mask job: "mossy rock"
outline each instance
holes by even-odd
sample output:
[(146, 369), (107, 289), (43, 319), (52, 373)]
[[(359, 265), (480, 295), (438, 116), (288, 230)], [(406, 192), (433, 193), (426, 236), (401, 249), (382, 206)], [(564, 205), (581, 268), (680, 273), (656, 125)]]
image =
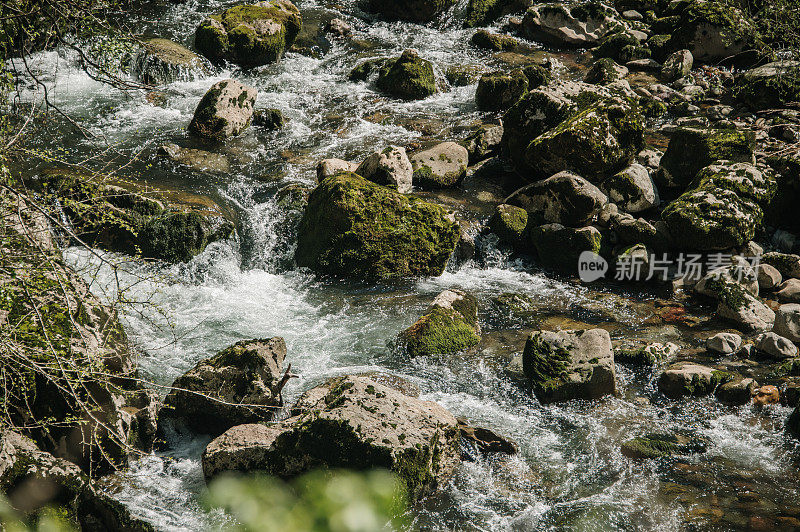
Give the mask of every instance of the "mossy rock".
[(529, 233), (529, 239), (537, 254), (539, 264), (546, 268), (565, 274), (576, 274), (578, 269), (578, 261), (582, 252), (589, 251), (599, 255), (602, 248), (602, 235), (597, 229), (591, 226), (577, 229), (554, 223), (530, 228)]
[(204, 59), (185, 47), (167, 39), (156, 38), (143, 41), (142, 50), (133, 59), (131, 66), (131, 73), (144, 83), (149, 84), (167, 84), (179, 80), (190, 80), (195, 78), (197, 74), (207, 74), (211, 72), (210, 65)]
[(374, 74), (378, 73), (389, 60), (384, 59), (371, 59), (363, 62), (359, 64), (350, 71), (348, 78), (351, 81), (367, 81)]
[(770, 63), (748, 71), (737, 77), (733, 91), (737, 100), (753, 109), (758, 110), (785, 107), (788, 103), (800, 101), (800, 61), (786, 61)]
[(402, 20), (411, 22), (424, 23), (433, 21), (440, 15), (456, 3), (456, 0), (365, 0), (365, 7), (368, 12), (377, 13), (390, 20)]
[(467, 86), (477, 82), (481, 75), (481, 67), (474, 65), (455, 65), (447, 68), (445, 72), (445, 77), (450, 85), (457, 87)]
[(656, 343), (637, 348), (624, 347), (615, 350), (615, 361), (623, 365), (638, 366), (653, 366), (661, 362), (670, 358), (677, 351), (677, 347), (673, 344), (665, 344)]
[(439, 295), (434, 302), (430, 311), (423, 316), (411, 326), (400, 334), (400, 340), (406, 351), (411, 357), (436, 355), (457, 353), (476, 346), (480, 341), (480, 328), (477, 322), (477, 300), (471, 295), (456, 290), (448, 290)]
[(302, 21), (299, 10), (288, 0), (271, 0), (254, 4), (238, 5), (211, 16), (201, 23), (195, 34), (195, 46), (201, 54), (216, 63), (227, 61), (245, 67), (254, 67), (278, 61), (295, 40), (302, 26)]
[(621, 452), (626, 457), (639, 460), (644, 459), (654, 459), (668, 457), (675, 455), (685, 455), (706, 452), (708, 443), (703, 439), (670, 433), (666, 434), (656, 433), (650, 433), (624, 442), (621, 447)]
[(504, 15), (523, 11), (530, 5), (529, 1), (525, 0), (469, 0), (467, 7), (464, 23), (464, 27), (470, 28), (475, 27), (485, 26)]
[(231, 223), (216, 217), (208, 217), (196, 212), (186, 212), (179, 211), (166, 213), (147, 219), (138, 230), (137, 241), (144, 257), (158, 259), (173, 263), (189, 261), (204, 250), (210, 243), (230, 237), (234, 229)]
[(685, 396), (702, 396), (711, 394), (718, 386), (734, 379), (734, 375), (729, 373), (693, 363), (683, 362), (674, 365), (665, 370), (660, 376), (657, 383), (659, 391), (671, 399), (678, 399)]
[(553, 75), (552, 71), (545, 67), (540, 65), (530, 65), (523, 68), (522, 70), (528, 80), (528, 89), (531, 90), (547, 85), (553, 79)]
[(512, 50), (518, 45), (518, 41), (514, 38), (509, 36), (491, 32), (481, 29), (476, 32), (471, 39), (471, 43), (478, 48), (495, 51), (501, 51)]
[(254, 126), (263, 128), (271, 131), (283, 128), (286, 124), (287, 120), (281, 111), (277, 109), (261, 108), (263, 109), (256, 109), (253, 114), (252, 121)]
[(522, 70), (518, 69), (510, 72), (501, 71), (485, 74), (479, 80), (475, 98), (478, 109), (482, 111), (501, 111), (512, 107), (528, 90), (529, 80)]
[(299, 228), (298, 245), (295, 256), (299, 266), (307, 266), (320, 273), (370, 280), (441, 275), (459, 239), (459, 228), (444, 208), (373, 183), (353, 173), (341, 173), (324, 180), (310, 195), (309, 202)]
[(501, 242), (516, 248), (522, 246), (526, 240), (526, 233), (528, 221), (528, 214), (526, 210), (520, 207), (506, 204), (502, 204), (497, 206), (494, 213), (489, 221), (488, 226), (491, 231), (498, 236)]
[(624, 64), (633, 60), (650, 58), (652, 54), (649, 48), (645, 45), (641, 45), (637, 38), (630, 34), (623, 32), (617, 32), (604, 37), (599, 46), (593, 50), (593, 55), (598, 58), (610, 58), (619, 63)]
[(413, 50), (406, 50), (399, 58), (388, 62), (380, 69), (376, 85), (380, 91), (390, 96), (407, 100), (423, 99), (437, 92), (436, 82), (432, 63), (423, 59)]

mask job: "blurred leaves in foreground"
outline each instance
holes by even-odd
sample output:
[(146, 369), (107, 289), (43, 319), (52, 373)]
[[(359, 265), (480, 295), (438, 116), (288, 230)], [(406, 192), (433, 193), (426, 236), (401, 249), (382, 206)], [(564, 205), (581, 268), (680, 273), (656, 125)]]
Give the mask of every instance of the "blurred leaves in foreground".
[(393, 473), (383, 470), (363, 472), (321, 470), (308, 473), (288, 483), (269, 476), (227, 476), (218, 478), (210, 484), (207, 502), (211, 507), (221, 507), (230, 513), (238, 523), (230, 525), (229, 530), (255, 532), (371, 532), (383, 530), (400, 530), (406, 527), (406, 495), (402, 484)]

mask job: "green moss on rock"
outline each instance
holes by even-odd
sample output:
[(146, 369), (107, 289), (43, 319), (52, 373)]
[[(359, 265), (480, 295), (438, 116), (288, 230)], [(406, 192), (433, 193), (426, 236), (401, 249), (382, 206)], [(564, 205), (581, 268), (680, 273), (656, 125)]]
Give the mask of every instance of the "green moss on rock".
[(475, 98), (478, 109), (484, 111), (499, 111), (507, 109), (514, 105), (528, 90), (529, 83), (528, 78), (522, 70), (517, 69), (510, 72), (496, 72), (485, 74), (479, 80)]
[(624, 456), (634, 459), (651, 459), (706, 452), (707, 444), (703, 439), (673, 434), (664, 434), (653, 433), (628, 440), (622, 444), (621, 451)]
[(398, 59), (387, 62), (380, 70), (376, 84), (379, 90), (390, 96), (408, 100), (422, 99), (437, 93), (436, 81), (432, 64), (428, 61), (423, 59), (413, 50), (406, 50)]

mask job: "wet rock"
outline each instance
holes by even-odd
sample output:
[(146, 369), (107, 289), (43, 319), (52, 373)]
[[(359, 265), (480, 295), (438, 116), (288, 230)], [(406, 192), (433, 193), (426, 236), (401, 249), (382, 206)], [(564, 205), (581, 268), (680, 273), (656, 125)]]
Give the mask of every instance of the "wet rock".
[(780, 394), (778, 388), (772, 384), (758, 388), (755, 392), (753, 398), (753, 404), (757, 406), (764, 406), (772, 404), (780, 404)]
[(423, 99), (436, 93), (437, 90), (433, 67), (431, 62), (421, 58), (415, 50), (405, 50), (399, 58), (389, 61), (380, 69), (376, 85), (380, 91), (390, 96), (406, 100), (412, 100)]
[(488, 50), (497, 51), (501, 51), (510, 50), (514, 48), (518, 45), (518, 41), (514, 38), (509, 36), (491, 32), (481, 29), (476, 32), (472, 37), (470, 42), (476, 47)]
[(516, 248), (522, 246), (526, 239), (526, 231), (528, 220), (528, 214), (526, 210), (520, 207), (506, 204), (502, 204), (497, 206), (493, 215), (489, 221), (488, 226), (491, 231), (498, 236), (501, 242)]
[(131, 73), (143, 83), (153, 85), (167, 84), (180, 80), (191, 80), (198, 74), (209, 74), (211, 69), (207, 62), (203, 58), (181, 45), (166, 39), (156, 38), (144, 41), (142, 50), (133, 59), (131, 67)]
[(651, 50), (646, 46), (641, 43), (640, 36), (636, 35), (634, 30), (619, 31), (609, 34), (603, 38), (599, 44), (592, 52), (595, 57), (600, 57), (611, 58), (621, 63), (626, 63), (633, 60), (640, 59), (645, 59), (651, 57)]
[(252, 118), (252, 122), (254, 126), (260, 127), (270, 131), (280, 129), (284, 127), (286, 123), (286, 118), (280, 110), (276, 109), (271, 109), (261, 108), (254, 111)]
[(245, 67), (254, 67), (279, 61), (287, 49), (291, 47), (302, 26), (302, 21), (299, 10), (288, 0), (271, 0), (254, 4), (238, 5), (216, 14), (212, 15), (203, 21), (195, 32), (195, 46), (200, 53), (215, 63), (226, 61)]
[(506, 199), (506, 203), (524, 208), (535, 219), (575, 227), (581, 227), (587, 225), (599, 212), (608, 199), (598, 188), (583, 178), (569, 172), (561, 172), (548, 178), (526, 186), (516, 191)]
[(585, 83), (600, 84), (606, 84), (614, 82), (624, 78), (628, 75), (628, 68), (618, 64), (609, 58), (602, 58), (594, 63), (587, 73), (584, 79)]
[(464, 23), (464, 27), (470, 28), (484, 26), (488, 25), (495, 20), (505, 15), (523, 11), (530, 5), (530, 0), (469, 0), (467, 7)]
[(348, 78), (351, 81), (366, 81), (379, 72), (381, 68), (385, 66), (390, 61), (382, 58), (380, 59), (374, 59), (365, 61), (359, 64), (350, 71)]
[(158, 155), (167, 157), (174, 162), (188, 167), (195, 171), (221, 174), (229, 172), (230, 168), (228, 160), (224, 155), (197, 149), (188, 148), (184, 148), (174, 144), (167, 144), (160, 147), (157, 152)]
[(660, 76), (663, 81), (668, 83), (673, 82), (688, 75), (691, 71), (693, 64), (693, 56), (689, 50), (680, 50), (671, 54), (666, 60), (660, 71)]
[(134, 532), (148, 532), (154, 530), (151, 525), (132, 517), (124, 505), (94, 488), (90, 478), (73, 463), (56, 457), (39, 449), (33, 441), (17, 433), (6, 429), (0, 432), (0, 488), (19, 512), (35, 521), (46, 505), (58, 512), (59, 516), (77, 525), (83, 530), (122, 530)]
[(281, 390), (289, 377), (283, 368), (287, 345), (281, 337), (275, 337), (270, 339), (241, 341), (220, 352), (212, 358), (201, 361), (172, 384), (172, 389), (164, 400), (164, 407), (161, 411), (161, 417), (179, 420), (192, 430), (215, 437), (236, 425), (271, 420), (282, 405)]
[(534, 227), (530, 231), (530, 241), (537, 252), (539, 263), (546, 268), (565, 274), (573, 274), (577, 273), (579, 257), (585, 251), (591, 251), (599, 256), (602, 243), (602, 236), (598, 229), (590, 226), (576, 229), (553, 223)]
[(670, 367), (661, 374), (657, 382), (659, 391), (671, 399), (676, 399), (686, 396), (700, 396), (707, 395), (713, 392), (717, 386), (732, 379), (730, 374), (697, 364), (686, 362), (680, 362)]
[(601, 190), (608, 196), (609, 200), (615, 203), (623, 210), (630, 213), (636, 213), (647, 210), (658, 205), (660, 201), (659, 194), (647, 169), (638, 163), (634, 163), (625, 169), (603, 181), (600, 186)]
[(781, 336), (774, 332), (768, 332), (758, 335), (754, 340), (754, 344), (757, 350), (762, 354), (775, 359), (781, 360), (796, 357), (798, 353), (798, 347), (790, 340)]
[(770, 265), (777, 269), (784, 279), (795, 278), (800, 278), (800, 255), (775, 252), (764, 253), (761, 259), (761, 263)]
[(235, 229), (232, 223), (221, 216), (197, 212), (175, 211), (165, 211), (160, 214), (146, 219), (139, 228), (137, 239), (143, 257), (162, 260), (172, 263), (187, 262), (200, 253), (211, 243), (227, 239), (232, 235)]
[(796, 438), (800, 439), (800, 405), (797, 405), (793, 411), (787, 419), (786, 425), (786, 429), (790, 434)]
[(475, 346), (480, 342), (480, 327), (477, 321), (477, 302), (474, 297), (459, 290), (446, 290), (438, 295), (434, 300), (428, 312), (410, 327), (401, 333), (399, 338), (407, 353), (412, 357), (456, 353)]
[(800, 279), (796, 279), (792, 278), (785, 281), (783, 283), (776, 287), (775, 295), (780, 303), (800, 303)]
[(737, 324), (743, 329), (749, 331), (763, 331), (772, 329), (775, 319), (775, 314), (768, 306), (735, 283), (725, 283), (720, 292), (717, 314), (721, 317), (732, 321)]
[(712, 63), (728, 59), (757, 46), (756, 39), (758, 32), (750, 21), (735, 7), (715, 2), (688, 2), (680, 6), (667, 46), (668, 49), (674, 50), (689, 49), (696, 61)]
[(342, 172), (356, 172), (359, 166), (358, 164), (338, 159), (332, 158), (330, 159), (325, 159), (319, 162), (316, 168), (317, 180), (318, 182), (322, 182), (326, 178)]
[(626, 213), (611, 214), (608, 226), (616, 235), (619, 242), (625, 244), (636, 244), (640, 243), (655, 249), (666, 249), (668, 242), (668, 235), (666, 234), (662, 223), (652, 224), (643, 218), (635, 218), (631, 215)]
[(773, 332), (774, 332), (794, 342), (800, 342), (800, 304), (785, 304), (780, 306), (776, 314)]
[(739, 378), (723, 384), (717, 387), (715, 391), (715, 397), (721, 402), (728, 405), (737, 406), (748, 404), (758, 388), (758, 384), (753, 378)]
[(406, 485), (410, 500), (417, 500), (448, 481), (459, 462), (459, 427), (453, 415), (438, 404), (409, 397), (366, 377), (346, 376), (333, 379), (305, 394), (318, 398), (310, 402), (306, 412), (273, 426), (255, 425), (241, 425), (231, 429), (208, 445), (202, 457), (203, 471), (208, 480), (224, 472), (245, 472), (257, 470), (283, 478), (291, 478), (314, 468), (337, 468), (358, 469), (385, 468), (394, 471)]
[(232, 79), (227, 79), (214, 84), (201, 100), (198, 105), (188, 129), (192, 134), (215, 140), (220, 140), (239, 135), (250, 123), (257, 95), (257, 90)]
[(708, 444), (702, 439), (675, 433), (664, 434), (656, 433), (652, 433), (628, 440), (621, 445), (621, 451), (624, 456), (637, 460), (662, 458), (677, 455), (685, 455), (705, 452)]
[(450, 85), (454, 87), (462, 87), (470, 85), (477, 82), (481, 75), (482, 71), (480, 67), (473, 65), (451, 65), (445, 71), (445, 78)]
[(481, 126), (460, 144), (468, 150), (469, 164), (472, 165), (485, 159), (498, 154), (500, 151), (503, 132), (503, 125), (486, 124)]
[(660, 72), (662, 65), (657, 61), (651, 58), (647, 58), (643, 59), (636, 59), (626, 62), (625, 65), (630, 71), (651, 72)]
[(604, 36), (619, 26), (616, 11), (598, 2), (590, 2), (582, 4), (572, 5), (557, 3), (538, 4), (532, 7), (525, 14), (522, 24), (522, 30), (526, 38), (532, 40), (557, 46), (576, 47), (590, 47), (598, 42)]
[(653, 366), (661, 362), (669, 359), (675, 356), (680, 349), (678, 345), (670, 342), (665, 344), (661, 343), (651, 343), (643, 347), (637, 348), (633, 348), (623, 347), (615, 350), (614, 358), (616, 362), (624, 365), (639, 366)]
[(310, 195), (309, 202), (299, 227), (298, 245), (295, 256), (298, 265), (309, 267), (320, 273), (351, 277), (359, 280), (393, 279), (418, 276), (437, 276), (442, 274), (459, 237), (459, 226), (442, 207), (404, 195), (366, 180), (355, 174), (340, 174), (323, 181)]
[(760, 264), (758, 271), (758, 282), (760, 289), (769, 290), (773, 289), (782, 282), (782, 277), (779, 271), (774, 267), (768, 264)]
[(465, 418), (460, 417), (458, 418), (461, 441), (461, 460), (475, 461), (482, 457), (497, 453), (512, 455), (518, 453), (518, 447), (514, 442), (500, 435), (489, 429), (478, 427), (473, 427), (468, 425)]
[(733, 162), (754, 163), (755, 134), (751, 131), (679, 128), (672, 135), (667, 149), (661, 160), (660, 167), (655, 177), (658, 186), (683, 188), (691, 183), (700, 170), (720, 160)]
[(615, 376), (614, 355), (609, 334), (604, 329), (553, 331), (538, 331), (531, 334), (526, 343), (522, 358), (523, 371), (538, 399), (544, 403), (556, 402), (579, 398), (584, 399), (592, 399), (615, 393)]
[(800, 101), (800, 61), (781, 61), (767, 64), (747, 71), (737, 77), (734, 89), (734, 93), (740, 102), (756, 110), (783, 107), (790, 102)]
[(437, 189), (454, 187), (459, 185), (466, 175), (469, 156), (467, 149), (453, 142), (444, 142), (414, 154), (410, 158), (413, 169), (413, 183), (423, 189)]
[(732, 164), (724, 162), (703, 168), (695, 179), (693, 187), (665, 207), (660, 216), (679, 248), (706, 251), (736, 248), (752, 240), (764, 217), (763, 206), (769, 203), (775, 192), (776, 186), (774, 176), (768, 171), (763, 172), (754, 166), (747, 163)]
[(423, 23), (433, 21), (453, 5), (456, 0), (367, 0), (366, 5), (366, 10), (370, 12), (377, 13), (390, 20), (402, 20), (412, 22)]
[(510, 72), (498, 71), (482, 75), (478, 83), (475, 96), (478, 109), (482, 111), (501, 111), (509, 108), (517, 102), (528, 90), (529, 80), (522, 70), (517, 69)]
[(332, 34), (339, 37), (349, 37), (352, 33), (352, 28), (350, 24), (343, 20), (339, 18), (333, 18), (326, 23), (324, 28), (327, 33)]
[(354, 172), (368, 180), (393, 189), (403, 194), (411, 192), (412, 186), (413, 167), (407, 155), (405, 148), (397, 146), (390, 146), (381, 151), (374, 152), (363, 161)]
[(723, 355), (729, 355), (738, 351), (742, 343), (742, 339), (740, 335), (733, 333), (717, 333), (706, 340), (706, 348), (711, 352)]

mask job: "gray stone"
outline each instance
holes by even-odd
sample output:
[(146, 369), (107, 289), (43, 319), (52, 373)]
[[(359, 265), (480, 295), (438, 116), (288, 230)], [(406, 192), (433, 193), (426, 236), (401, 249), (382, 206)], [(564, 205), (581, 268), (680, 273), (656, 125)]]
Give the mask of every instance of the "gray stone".
[(768, 290), (772, 290), (782, 282), (782, 277), (779, 271), (775, 267), (768, 264), (760, 264), (758, 271), (758, 281), (760, 289)]
[(742, 339), (740, 335), (733, 333), (717, 333), (706, 340), (706, 346), (708, 350), (718, 354), (727, 355), (735, 353), (740, 347), (742, 343)]
[(581, 227), (587, 225), (600, 211), (603, 205), (607, 204), (607, 197), (597, 187), (581, 177), (565, 171), (543, 180), (526, 186), (514, 192), (504, 203), (524, 208), (529, 214), (540, 218), (547, 222), (560, 224), (573, 227)]
[(686, 396), (699, 396), (711, 394), (721, 382), (722, 374), (712, 368), (688, 362), (681, 362), (667, 368), (658, 379), (658, 390), (671, 399), (676, 399)]
[(318, 163), (316, 169), (317, 181), (320, 182), (326, 178), (337, 174), (341, 172), (357, 172), (359, 165), (356, 163), (334, 158), (324, 159)]
[(189, 132), (199, 136), (215, 140), (221, 140), (238, 135), (249, 125), (253, 112), (256, 99), (258, 94), (257, 90), (232, 79), (227, 79), (214, 84), (201, 100), (196, 109), (192, 120), (189, 126)]
[(522, 28), (524, 35), (529, 39), (558, 46), (562, 46), (588, 48), (595, 45), (607, 34), (618, 26), (619, 22), (616, 17), (616, 12), (610, 8), (587, 9), (583, 6), (557, 3), (548, 3), (534, 6), (527, 11), (523, 19)]
[(619, 208), (630, 213), (636, 213), (647, 210), (656, 206), (660, 203), (659, 195), (654, 183), (647, 169), (638, 163), (634, 163), (620, 172), (602, 182), (600, 186), (611, 201), (617, 204)]
[(413, 154), (410, 158), (413, 170), (413, 181), (414, 185), (424, 189), (431, 189), (450, 188), (459, 185), (466, 175), (469, 156), (467, 149), (460, 145), (453, 142), (444, 142), (422, 151)]
[(800, 279), (791, 278), (783, 282), (783, 283), (776, 287), (775, 295), (780, 303), (800, 303)]
[(407, 155), (405, 148), (397, 146), (390, 146), (382, 151), (371, 153), (357, 168), (355, 173), (370, 181), (392, 188), (401, 193), (410, 193), (412, 188), (413, 167)]
[(680, 50), (671, 54), (666, 60), (660, 72), (661, 79), (666, 82), (672, 82), (684, 77), (690, 73), (693, 65), (693, 58), (692, 53), (688, 50)]
[(767, 332), (755, 337), (754, 344), (758, 351), (772, 358), (780, 360), (797, 356), (798, 352), (798, 348), (791, 340), (781, 336), (774, 332)]
[(800, 304), (785, 304), (780, 306), (776, 314), (773, 331), (778, 334), (795, 342), (800, 342)]

